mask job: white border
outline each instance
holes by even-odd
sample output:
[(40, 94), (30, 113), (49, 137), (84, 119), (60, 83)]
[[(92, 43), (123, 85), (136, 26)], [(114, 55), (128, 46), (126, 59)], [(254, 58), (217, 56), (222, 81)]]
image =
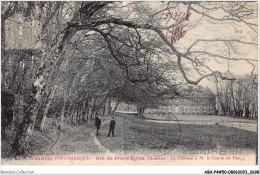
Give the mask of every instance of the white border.
[[(180, 166), (124, 166), (120, 165), (116, 166), (93, 166), (89, 165), (83, 166), (76, 166), (72, 165), (66, 166), (49, 166), (43, 165), (39, 166), (33, 165), (34, 166), (29, 166), (1, 165), (0, 169), (4, 171), (8, 171), (15, 172), (23, 170), (24, 171), (34, 171), (34, 174), (114, 174), (112, 175), (119, 174), (203, 174), (207, 170), (247, 170), (248, 172), (251, 170), (259, 170), (259, 165), (247, 166), (184, 166), (186, 165)], [(258, 4), (258, 25), (259, 23), (259, 10), (260, 8), (259, 1), (257, 0)], [(259, 48), (259, 34), (258, 37), (258, 55), (260, 55)], [(259, 148), (259, 129), (258, 131), (258, 150)], [(242, 1), (240, 0), (223, 0), (226, 1)], [(144, 1), (157, 1), (155, 0), (141, 0)], [(260, 112), (258, 109), (258, 116), (260, 116)], [(258, 85), (258, 92), (260, 92), (260, 89)], [(259, 156), (258, 157), (258, 165), (259, 163)], [(258, 120), (258, 127), (260, 122)], [(181, 0), (184, 1), (190, 1), (188, 0)], [(242, 0), (245, 1), (251, 1), (249, 0)], [(16, 173), (10, 173), (13, 174), (18, 174)], [(259, 150), (257, 154), (259, 155)], [(259, 68), (258, 66), (258, 70), (260, 70)], [(259, 58), (258, 63), (259, 65)], [(126, 1), (132, 1), (128, 0)], [(211, 1), (207, 0), (205, 1)], [(58, 1), (60, 0), (55, 0)], [(137, 1), (139, 0), (134, 0)]]
[(1, 170), (8, 171), (34, 171), (34, 174), (114, 174), (112, 175), (119, 174), (203, 174), (207, 170), (247, 170), (249, 174), (249, 170), (259, 170), (259, 166), (255, 165), (256, 166), (184, 166), (186, 165), (180, 166), (119, 166), (81, 166), (75, 166), (71, 165), (69, 166), (5, 166), (1, 167)]

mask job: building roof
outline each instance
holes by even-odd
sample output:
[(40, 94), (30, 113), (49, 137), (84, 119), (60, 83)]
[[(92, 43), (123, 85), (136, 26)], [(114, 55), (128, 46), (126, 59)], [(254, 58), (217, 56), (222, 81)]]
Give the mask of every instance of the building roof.
[(177, 98), (170, 100), (170, 103), (177, 104), (175, 105), (180, 105), (201, 104), (205, 105), (206, 104), (211, 104), (215, 105), (215, 96), (214, 94), (209, 87), (195, 86), (197, 87), (192, 86), (188, 86), (188, 88), (184, 89), (179, 98)]

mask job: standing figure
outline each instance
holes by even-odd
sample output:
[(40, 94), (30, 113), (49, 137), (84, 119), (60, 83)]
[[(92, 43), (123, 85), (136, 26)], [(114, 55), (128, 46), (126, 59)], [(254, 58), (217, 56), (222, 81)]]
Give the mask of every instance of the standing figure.
[(116, 120), (115, 122), (114, 117), (112, 117), (112, 120), (110, 122), (110, 127), (108, 135), (109, 138), (111, 131), (112, 133), (112, 137), (114, 137), (114, 131), (116, 123)]
[(97, 129), (97, 133), (95, 134), (99, 135), (98, 131), (99, 131), (101, 125), (101, 121), (98, 116), (97, 118), (96, 116), (95, 121), (95, 125)]

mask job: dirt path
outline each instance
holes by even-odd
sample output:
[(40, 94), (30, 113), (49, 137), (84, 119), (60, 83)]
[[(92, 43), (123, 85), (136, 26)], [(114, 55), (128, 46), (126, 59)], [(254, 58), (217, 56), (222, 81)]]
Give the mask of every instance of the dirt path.
[[(103, 152), (107, 152), (105, 153), (110, 154), (112, 153), (100, 143), (99, 139), (98, 139), (96, 134), (94, 130), (91, 135), (92, 139), (93, 137), (93, 142), (92, 143), (93, 145), (97, 145), (100, 150), (103, 150)], [(102, 123), (101, 127), (102, 127), (110, 121), (106, 121)]]

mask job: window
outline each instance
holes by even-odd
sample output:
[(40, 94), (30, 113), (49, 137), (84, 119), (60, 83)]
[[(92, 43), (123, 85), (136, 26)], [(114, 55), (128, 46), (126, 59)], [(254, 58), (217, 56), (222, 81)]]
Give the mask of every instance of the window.
[(204, 110), (203, 110), (206, 115), (207, 109), (207, 107), (204, 107)]
[(197, 106), (197, 114), (201, 113), (200, 112), (200, 108), (201, 107)]
[(191, 113), (191, 107), (187, 107), (187, 112), (190, 113)]
[(183, 114), (187, 113), (187, 107), (185, 105), (183, 108)]
[(209, 113), (212, 114), (213, 114), (213, 108), (211, 107), (209, 107)]
[(174, 106), (171, 107), (171, 111), (173, 114), (174, 110)]
[(179, 107), (177, 105), (175, 108), (175, 112), (178, 113), (179, 111)]

